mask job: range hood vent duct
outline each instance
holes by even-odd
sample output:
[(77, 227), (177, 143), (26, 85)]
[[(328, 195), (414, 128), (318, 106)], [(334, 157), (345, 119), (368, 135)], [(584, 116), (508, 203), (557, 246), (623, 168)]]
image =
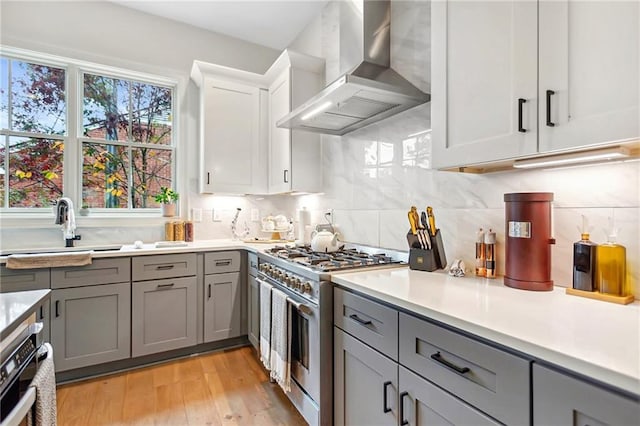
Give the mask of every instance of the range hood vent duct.
[[(362, 48), (359, 53), (359, 65), (340, 77), (315, 96), (278, 121), (277, 127), (335, 135), (342, 135), (429, 101), (431, 96), (422, 92), (390, 67), (390, 1), (361, 0), (362, 9), (343, 14), (341, 9), (340, 24), (341, 49), (348, 50), (360, 37), (349, 37), (355, 30), (362, 38)], [(353, 6), (353, 2), (347, 2), (345, 7)]]

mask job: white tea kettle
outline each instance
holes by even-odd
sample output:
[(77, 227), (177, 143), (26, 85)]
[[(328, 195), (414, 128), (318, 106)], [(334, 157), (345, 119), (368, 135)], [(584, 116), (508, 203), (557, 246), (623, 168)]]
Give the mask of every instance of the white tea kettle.
[(339, 248), (337, 234), (332, 233), (328, 231), (313, 231), (312, 235), (311, 244), (311, 250), (315, 252), (322, 252), (326, 253), (338, 251)]

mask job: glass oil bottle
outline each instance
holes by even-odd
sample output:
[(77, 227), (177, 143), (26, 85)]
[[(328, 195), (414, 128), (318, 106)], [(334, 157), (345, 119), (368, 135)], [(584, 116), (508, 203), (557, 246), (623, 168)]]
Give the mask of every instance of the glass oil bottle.
[(626, 286), (626, 247), (616, 243), (616, 230), (614, 224), (610, 221), (610, 229), (607, 242), (598, 246), (596, 252), (597, 259), (596, 268), (596, 283), (598, 290), (602, 293), (620, 296), (626, 296), (627, 291)]
[(496, 253), (495, 249), (496, 243), (496, 233), (490, 229), (485, 235), (484, 239), (485, 251), (485, 260), (486, 278), (496, 278)]
[(573, 244), (573, 288), (578, 290), (587, 291), (597, 291), (596, 280), (596, 256), (597, 244), (589, 240), (589, 234), (588, 223), (586, 218), (583, 214), (582, 219), (582, 229), (579, 228), (581, 235), (581, 240)]

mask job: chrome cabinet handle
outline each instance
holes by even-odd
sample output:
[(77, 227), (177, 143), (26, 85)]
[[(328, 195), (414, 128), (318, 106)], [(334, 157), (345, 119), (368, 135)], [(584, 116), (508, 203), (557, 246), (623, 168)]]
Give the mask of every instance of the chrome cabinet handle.
[(372, 321), (368, 320), (364, 320), (358, 317), (358, 315), (354, 314), (352, 314), (348, 317), (359, 323), (362, 325), (371, 325), (373, 324)]
[(430, 358), (437, 362), (454, 371), (457, 373), (462, 375), (471, 371), (470, 368), (466, 367), (460, 367), (446, 360), (441, 356), (440, 352), (437, 352), (437, 353), (430, 355)]

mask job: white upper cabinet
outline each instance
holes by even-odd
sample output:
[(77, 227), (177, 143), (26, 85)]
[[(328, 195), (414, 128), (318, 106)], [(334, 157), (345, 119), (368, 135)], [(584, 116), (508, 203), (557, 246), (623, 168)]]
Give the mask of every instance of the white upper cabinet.
[(266, 141), (267, 135), (267, 90), (260, 87), (258, 79), (262, 76), (239, 71), (233, 73), (227, 68), (214, 66), (196, 61), (192, 70), (192, 78), (200, 87), (200, 193), (260, 194), (266, 193), (267, 187)]
[(537, 2), (507, 1), (489, 2), (433, 1), (432, 6), (432, 113), (433, 162), (435, 167), (447, 167), (514, 157), (535, 153), (537, 146), (537, 73), (536, 69), (537, 55)]
[(272, 194), (291, 192), (318, 192), (322, 190), (321, 138), (319, 134), (282, 128), (278, 128), (276, 123), (287, 114), (323, 89), (324, 60), (285, 50), (266, 73), (265, 78), (269, 85), (269, 167), (268, 192)]
[(540, 152), (546, 152), (638, 138), (640, 134), (639, 85), (639, 64), (640, 41), (639, 26), (640, 9), (638, 1), (603, 1), (541, 1), (539, 6), (540, 26), (539, 90), (540, 108), (539, 112)]
[(638, 1), (531, 1), (525, 0), (503, 1), (456, 1), (432, 1), (432, 108), (433, 164), (436, 169), (516, 159), (554, 151), (563, 151), (634, 139), (640, 135), (638, 102), (639, 96), (639, 18)]

